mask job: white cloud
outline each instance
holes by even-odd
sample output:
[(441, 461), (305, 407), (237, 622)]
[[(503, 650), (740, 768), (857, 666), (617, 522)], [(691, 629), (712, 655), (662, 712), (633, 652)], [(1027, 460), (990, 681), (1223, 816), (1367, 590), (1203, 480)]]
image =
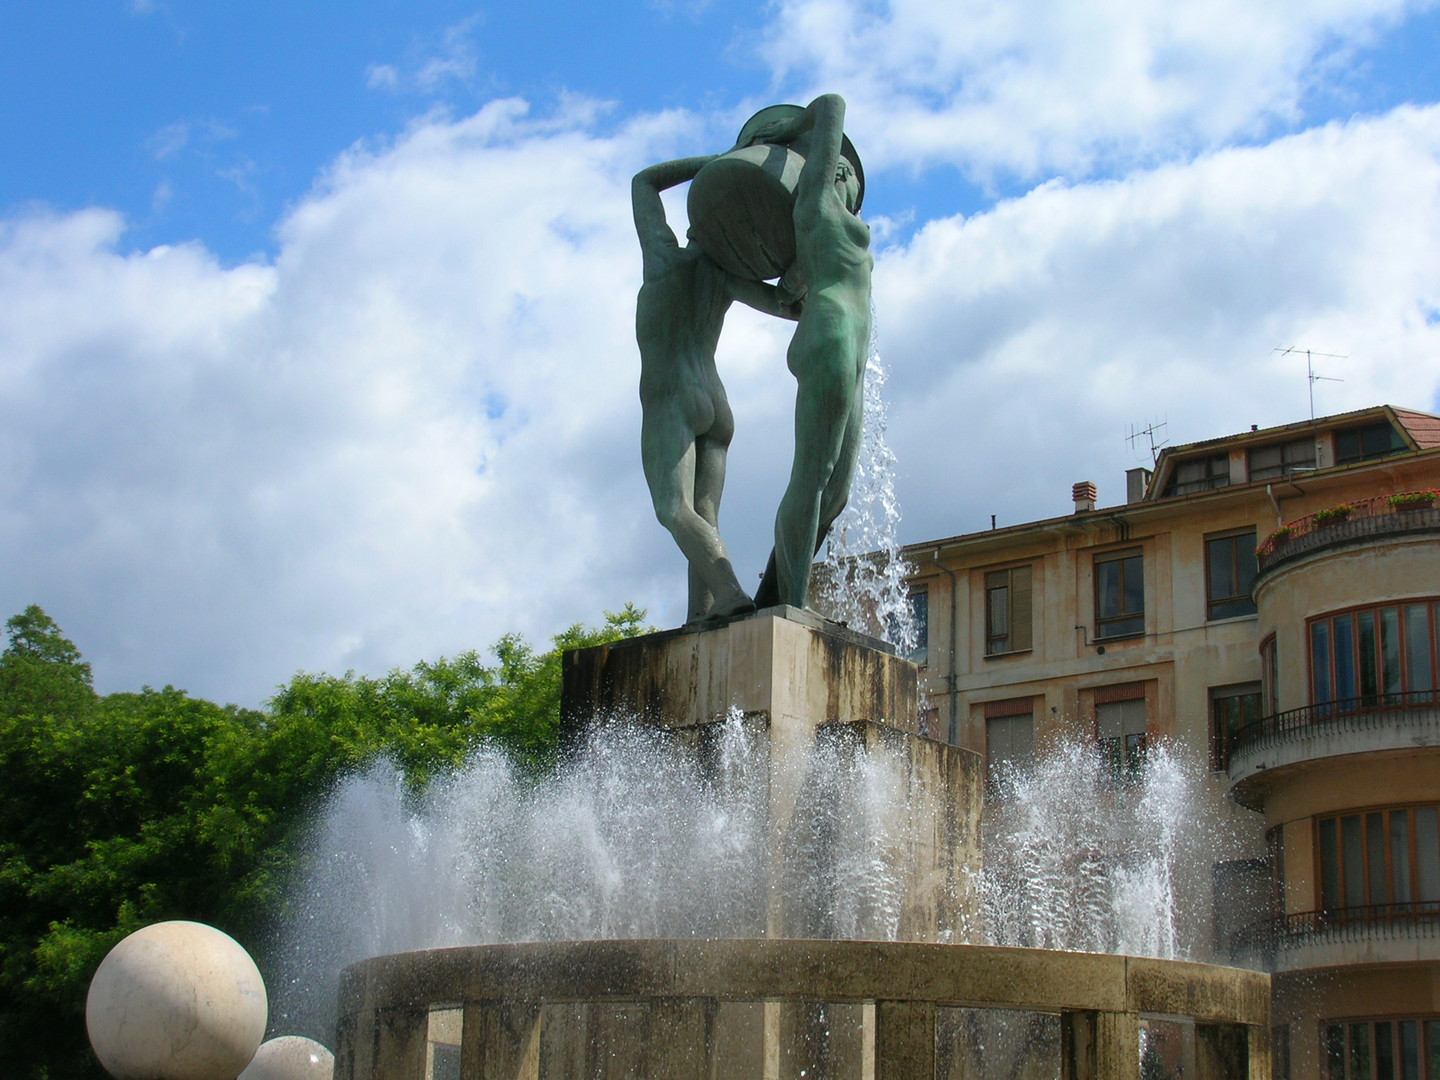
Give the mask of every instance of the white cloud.
[(1305, 3), (1256, 3), (1251, 0), (1104, 0), (1088, 4), (1059, 0), (963, 0), (942, 5), (922, 0), (782, 0), (762, 51), (783, 84), (843, 92), (853, 108), (852, 134), (867, 160), (914, 167), (933, 162), (952, 162), (982, 180), (1007, 175), (1082, 174), (1097, 166), (1142, 162), (1219, 146), (1231, 139), (1253, 137), (1298, 119), (1300, 103), (1310, 84), (1354, 47), (1429, 0), (1317, 0)]
[(368, 66), (365, 73), (367, 86), (372, 89), (383, 89), (393, 91), (399, 88), (401, 79), (399, 71), (394, 65), (376, 63)]
[(24, 217), (4, 223), (0, 252), (0, 541), (9, 565), (0, 593), (8, 610), (39, 601), (75, 636), (109, 687), (182, 680), (199, 692), (254, 702), (297, 667), (374, 669), (489, 643), (509, 628), (540, 636), (630, 599), (653, 604), (681, 564), (651, 518), (636, 467), (638, 415), (631, 307), (639, 273), (628, 207), (628, 174), (651, 156), (661, 124), (607, 141), (552, 121), (528, 122), (519, 103), (498, 102), (462, 123), (424, 123), (387, 150), (349, 154), (283, 224), (276, 263), (225, 269), (197, 245), (120, 254), (121, 221), (109, 212)]
[(483, 20), (478, 13), (447, 27), (436, 35), (416, 39), (408, 49), (404, 66), (393, 63), (371, 63), (364, 72), (368, 88), (392, 92), (411, 88), (429, 96), (439, 96), (455, 86), (470, 87), (479, 72), (479, 59), (474, 42), (474, 33)]
[(981, 216), (930, 222), (911, 243), (882, 257), (876, 276), (882, 349), (892, 367), (892, 437), (901, 460), (910, 541), (986, 528), (992, 512), (1004, 524), (1067, 513), (1072, 481), (1095, 479), (1104, 505), (1123, 501), (1123, 470), (1139, 464), (1124, 441), (1130, 425), (1167, 418), (1170, 441), (1187, 442), (1305, 418), (1308, 409), (1304, 360), (1273, 352), (1292, 344), (1350, 357), (1327, 361), (1326, 373), (1346, 380), (1316, 386), (1316, 412), (1331, 413), (1386, 402), (1429, 410), (1440, 408), (1440, 260), (1440, 108), (1406, 109), (1380, 119), (1319, 128), (1263, 147), (1232, 149), (1114, 181), (1067, 186), (1053, 182)]
[(235, 140), (239, 134), (236, 129), (212, 119), (198, 121), (179, 121), (162, 126), (146, 140), (145, 147), (156, 161), (167, 161), (175, 158), (183, 151), (196, 145), (207, 148), (226, 141)]
[[(101, 210), (0, 220), (0, 418), (0, 616), (38, 601), (78, 640), (106, 689), (176, 682), (209, 696), (255, 702), (297, 668), (373, 671), (488, 644), (510, 629), (538, 638), (634, 599), (667, 625), (682, 617), (684, 564), (651, 515), (639, 467), (633, 303), (640, 264), (629, 218), (628, 179), (636, 167), (691, 148), (702, 120), (677, 112), (637, 117), (610, 137), (595, 135), (593, 102), (567, 101), (555, 115), (531, 117), (523, 101), (496, 101), (464, 121), (427, 117), (391, 145), (351, 150), (280, 224), (274, 263), (223, 267), (199, 244), (125, 253), (121, 219)], [(1316, 394), (1324, 412), (1384, 401), (1435, 407), (1440, 286), (1440, 109), (1407, 110), (1103, 182), (1047, 185), (978, 217), (928, 222), (907, 244), (882, 251), (876, 274), (881, 342), (892, 371), (892, 440), (900, 456), (908, 541), (1066, 512), (1071, 481), (1095, 478), (1107, 503), (1118, 498), (1127, 423), (1168, 416), (1170, 438), (1185, 441), (1304, 416), (1304, 369), (1270, 351), (1292, 343), (1352, 356)], [(788, 462), (793, 385), (782, 363), (787, 326), (738, 310), (729, 322), (719, 358), (738, 420), (722, 528), (745, 578), (759, 572)]]

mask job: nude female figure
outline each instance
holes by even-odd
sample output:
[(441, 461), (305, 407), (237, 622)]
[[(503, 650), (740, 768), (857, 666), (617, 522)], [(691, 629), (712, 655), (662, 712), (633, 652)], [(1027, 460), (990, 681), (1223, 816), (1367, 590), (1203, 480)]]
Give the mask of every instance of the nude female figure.
[(693, 243), (681, 246), (666, 219), (660, 191), (692, 179), (713, 157), (693, 157), (652, 166), (638, 173), (632, 181), (632, 205), (643, 256), (643, 282), (637, 299), (636, 332), (641, 358), (642, 460), (657, 518), (672, 534), (689, 563), (688, 621), (717, 620), (754, 609), (755, 604), (739, 583), (717, 528), (728, 448), (735, 424), (715, 363), (715, 352), (727, 309), (736, 299), (771, 315), (796, 319), (799, 303), (783, 297), (774, 286), (743, 280), (721, 269)]
[(799, 116), (776, 121), (755, 131), (749, 142), (793, 143), (806, 161), (798, 181), (793, 214), (796, 236), (796, 260), (780, 284), (783, 294), (804, 297), (804, 306), (786, 358), (797, 381), (794, 458), (789, 481), (776, 517), (774, 550), (755, 602), (762, 607), (780, 603), (805, 607), (812, 560), (848, 499), (863, 434), (863, 383), (871, 336), (871, 280), (870, 229), (856, 214), (861, 192), (855, 165), (841, 155), (845, 104), (839, 95), (818, 96)]

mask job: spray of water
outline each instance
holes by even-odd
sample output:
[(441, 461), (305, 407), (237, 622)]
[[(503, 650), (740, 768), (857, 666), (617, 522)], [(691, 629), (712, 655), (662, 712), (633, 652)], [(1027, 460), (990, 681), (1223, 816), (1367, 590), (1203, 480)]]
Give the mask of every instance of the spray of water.
[(899, 537), (901, 514), (895, 491), (895, 457), (887, 442), (888, 410), (883, 391), (888, 373), (873, 341), (865, 370), (863, 440), (847, 507), (832, 526), (822, 570), (817, 577), (817, 605), (827, 616), (892, 643), (904, 656), (917, 646), (917, 627), (909, 601), (906, 578), (914, 569), (901, 555)]
[[(857, 753), (842, 740), (819, 739), (811, 753), (772, 759), (761, 734), (737, 713), (689, 743), (656, 729), (620, 724), (599, 728), (569, 764), (541, 780), (524, 776), (496, 749), (481, 749), (464, 769), (417, 798), (392, 766), (382, 763), (341, 783), (317, 819), (302, 878), (280, 921), (274, 1011), (289, 1031), (326, 1032), (340, 970), (359, 959), (396, 952), (467, 944), (612, 938), (764, 936), (768, 909), (777, 891), (785, 896), (787, 935), (895, 940), (908, 886), (893, 857), (928, 836), (926, 824), (907, 815), (904, 760), (880, 747)], [(783, 861), (787, 879), (772, 884), (770, 798), (777, 787), (800, 791)]]
[(1151, 746), (1141, 769), (1119, 776), (1091, 743), (1072, 741), (1060, 745), (1025, 769), (1005, 769), (995, 778), (996, 796), (988, 806), (982, 893), (988, 938), (995, 944), (1191, 959), (1208, 959), (1209, 945), (1198, 915), (1207, 909), (1203, 899), (1220, 839), (1203, 815), (1203, 767), (1169, 745)]

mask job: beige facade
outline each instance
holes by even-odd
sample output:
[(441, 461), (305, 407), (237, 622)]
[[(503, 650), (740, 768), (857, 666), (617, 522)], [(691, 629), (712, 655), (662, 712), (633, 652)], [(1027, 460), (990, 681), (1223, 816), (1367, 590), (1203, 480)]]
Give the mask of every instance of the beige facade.
[(1386, 406), (1164, 450), (1153, 471), (1133, 470), (1124, 503), (1097, 508), (1094, 484), (1076, 484), (1074, 514), (908, 546), (925, 621), (922, 680), (932, 731), (993, 761), (1036, 753), (1061, 735), (1097, 741), (1119, 769), (1142, 768), (1146, 745), (1174, 739), (1210, 762), (1209, 801), (1236, 840), (1226, 858), (1237, 869), (1264, 870), (1272, 884), (1273, 910), (1239, 916), (1221, 888), (1211, 916), (1221, 957), (1233, 950), (1276, 971), (1277, 1075), (1342, 1080), (1440, 1080), (1440, 890), (1440, 849), (1427, 848), (1440, 799), (1440, 506), (1388, 496), (1440, 488), (1440, 417)]

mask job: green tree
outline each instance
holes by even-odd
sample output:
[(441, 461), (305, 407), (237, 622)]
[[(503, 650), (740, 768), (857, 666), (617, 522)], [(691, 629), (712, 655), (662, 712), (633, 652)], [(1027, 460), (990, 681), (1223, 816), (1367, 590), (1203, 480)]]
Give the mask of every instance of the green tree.
[(90, 665), (82, 661), (80, 652), (61, 632), (56, 623), (38, 606), (32, 605), (5, 623), (9, 644), (0, 657), (0, 711), (7, 715), (59, 713), (70, 715), (86, 712), (95, 702)]
[(0, 657), (0, 772), (8, 786), (0, 807), (0, 1076), (31, 1080), (98, 1080), (104, 1075), (89, 1050), (82, 1015), (88, 982), (104, 954), (124, 935), (154, 921), (183, 917), (216, 925), (250, 948), (265, 969), (262, 941), (279, 907), (311, 809), (341, 775), (385, 755), (394, 759), (417, 788), (460, 765), (484, 739), (499, 742), (530, 767), (541, 770), (554, 760), (559, 717), (561, 655), (564, 649), (613, 641), (643, 631), (644, 613), (628, 606), (596, 629), (573, 625), (541, 653), (513, 635), (496, 643), (494, 665), (472, 652), (376, 678), (298, 674), (260, 712), (215, 704), (170, 688), (97, 696), (79, 651), (37, 606), (8, 621), (10, 645)]
[(424, 787), (436, 773), (457, 769), (482, 741), (489, 740), (506, 748), (518, 762), (537, 770), (554, 764), (560, 717), (561, 659), (565, 650), (609, 643), (647, 631), (644, 612), (629, 604), (621, 612), (608, 612), (601, 627), (572, 626), (554, 638), (550, 649), (538, 652), (517, 635), (506, 635), (492, 648), (498, 663), (488, 666), (476, 652), (416, 665), (409, 671), (395, 671), (381, 678), (299, 674), (270, 701), (268, 711), (275, 738), (313, 740), (315, 732), (325, 732), (346, 766), (360, 766), (383, 754), (392, 757), (415, 787)]

